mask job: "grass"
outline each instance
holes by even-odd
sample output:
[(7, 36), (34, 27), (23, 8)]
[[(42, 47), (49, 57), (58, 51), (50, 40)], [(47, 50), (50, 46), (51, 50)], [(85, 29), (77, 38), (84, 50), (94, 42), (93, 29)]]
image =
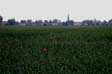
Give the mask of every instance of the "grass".
[[(70, 28), (64, 27), (0, 27), (0, 74), (111, 74), (112, 72), (112, 27), (68, 27)], [(45, 48), (49, 50), (48, 51), (44, 51), (43, 49)]]

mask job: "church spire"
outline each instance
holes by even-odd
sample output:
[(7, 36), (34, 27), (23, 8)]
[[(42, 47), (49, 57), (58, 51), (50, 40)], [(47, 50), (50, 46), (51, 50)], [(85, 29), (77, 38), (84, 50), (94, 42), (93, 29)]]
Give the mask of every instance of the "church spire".
[(69, 15), (68, 13), (67, 20), (68, 21), (70, 21)]

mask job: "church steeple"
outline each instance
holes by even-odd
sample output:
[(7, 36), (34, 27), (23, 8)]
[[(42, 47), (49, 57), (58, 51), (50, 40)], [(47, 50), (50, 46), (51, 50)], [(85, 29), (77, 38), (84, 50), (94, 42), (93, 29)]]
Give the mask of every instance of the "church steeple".
[(70, 21), (69, 15), (68, 13), (67, 20), (68, 21)]

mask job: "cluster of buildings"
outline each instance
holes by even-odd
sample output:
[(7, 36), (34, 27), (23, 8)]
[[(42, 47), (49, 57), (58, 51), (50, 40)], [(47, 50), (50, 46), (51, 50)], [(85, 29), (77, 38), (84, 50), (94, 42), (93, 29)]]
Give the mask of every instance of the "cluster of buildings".
[(67, 20), (62, 22), (63, 21), (56, 19), (50, 20), (46, 20), (42, 21), (44, 20), (39, 20), (33, 21), (30, 19), (26, 20), (22, 20), (19, 22), (14, 19), (9, 19), (8, 21), (4, 22), (4, 24), (9, 25), (13, 25), (26, 26), (67, 26), (80, 25), (80, 22), (75, 22), (72, 20), (70, 20), (69, 15), (68, 13)]

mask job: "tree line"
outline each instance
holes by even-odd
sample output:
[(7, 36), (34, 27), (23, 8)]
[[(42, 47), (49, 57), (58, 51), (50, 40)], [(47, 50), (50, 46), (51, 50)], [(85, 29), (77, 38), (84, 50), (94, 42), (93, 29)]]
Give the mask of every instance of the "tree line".
[(95, 20), (97, 19), (91, 20), (84, 20), (80, 22), (78, 22), (71, 20), (62, 21), (57, 19), (50, 20), (46, 20), (42, 21), (44, 20), (40, 20), (32, 21), (31, 19), (18, 21), (13, 18), (11, 19), (6, 20), (8, 21), (3, 21), (3, 17), (1, 15), (0, 18), (0, 25), (4, 25), (5, 26), (9, 25), (12, 26), (16, 25), (21, 26), (108, 26), (112, 25), (112, 19), (108, 20), (110, 21), (103, 20), (105, 21)]

